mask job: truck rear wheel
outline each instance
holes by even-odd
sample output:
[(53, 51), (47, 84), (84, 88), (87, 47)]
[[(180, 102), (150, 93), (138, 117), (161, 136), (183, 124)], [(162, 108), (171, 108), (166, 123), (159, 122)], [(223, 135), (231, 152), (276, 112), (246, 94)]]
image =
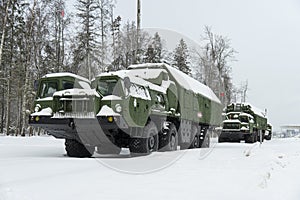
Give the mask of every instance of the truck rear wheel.
[(151, 121), (144, 127), (143, 132), (143, 136), (146, 138), (132, 138), (130, 144), (129, 149), (130, 147), (130, 152), (134, 154), (138, 153), (147, 154), (158, 150), (158, 142), (159, 144), (158, 135), (158, 131), (156, 125)]
[(265, 136), (266, 141), (267, 140), (271, 140), (272, 136), (270, 133), (269, 135)]
[(198, 140), (200, 140), (198, 135), (196, 135), (193, 140), (189, 148), (189, 149), (198, 148), (200, 147), (199, 144), (200, 141)]
[(172, 122), (169, 127), (169, 129), (166, 135), (160, 137), (160, 151), (175, 151), (177, 150), (178, 142), (178, 135), (176, 127)]
[(257, 140), (257, 134), (255, 133), (251, 133), (253, 134), (246, 135), (245, 138), (245, 143), (255, 143)]
[(209, 148), (210, 146), (210, 134), (209, 130), (207, 130), (203, 141), (202, 140), (201, 148)]
[(77, 158), (91, 157), (93, 155), (94, 151), (94, 147), (87, 147), (85, 146), (81, 143), (76, 140), (72, 139), (66, 139), (65, 142), (65, 149), (69, 157), (79, 157)]

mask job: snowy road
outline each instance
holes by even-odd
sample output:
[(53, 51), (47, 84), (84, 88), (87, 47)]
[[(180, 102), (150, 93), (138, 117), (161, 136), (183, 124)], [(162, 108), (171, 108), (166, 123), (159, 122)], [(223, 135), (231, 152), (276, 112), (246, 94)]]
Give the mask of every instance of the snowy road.
[(117, 199), (144, 199), (202, 199), (206, 200), (235, 199), (269, 199), (300, 200), (300, 138), (276, 139), (265, 142), (261, 147), (259, 144), (229, 143), (216, 144), (214, 148), (209, 150), (198, 149), (165, 153), (154, 153), (148, 156), (131, 158), (126, 155), (115, 157), (105, 157), (98, 155), (90, 159), (83, 159), (69, 158), (65, 156), (63, 140), (57, 140), (51, 137), (40, 137), (22, 138), (0, 136), (0, 200), (61, 200), (70, 199), (74, 200), (91, 199)]

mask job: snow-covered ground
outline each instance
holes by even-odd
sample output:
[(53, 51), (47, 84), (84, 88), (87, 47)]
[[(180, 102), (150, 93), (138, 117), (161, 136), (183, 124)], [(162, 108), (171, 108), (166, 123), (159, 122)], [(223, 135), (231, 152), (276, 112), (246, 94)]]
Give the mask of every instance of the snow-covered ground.
[(147, 156), (130, 158), (124, 150), (123, 155), (104, 157), (96, 154), (90, 159), (82, 159), (70, 158), (65, 156), (63, 140), (57, 140), (51, 137), (10, 137), (0, 136), (0, 200), (51, 200), (70, 199), (74, 200), (91, 199), (95, 200), (102, 199), (106, 200), (113, 199), (141, 199), (145, 200), (152, 199), (190, 199), (219, 200), (252, 199), (300, 200), (300, 138), (280, 139), (264, 142), (262, 146), (258, 144), (232, 143), (217, 144), (209, 150), (197, 149), (174, 152), (156, 153)]

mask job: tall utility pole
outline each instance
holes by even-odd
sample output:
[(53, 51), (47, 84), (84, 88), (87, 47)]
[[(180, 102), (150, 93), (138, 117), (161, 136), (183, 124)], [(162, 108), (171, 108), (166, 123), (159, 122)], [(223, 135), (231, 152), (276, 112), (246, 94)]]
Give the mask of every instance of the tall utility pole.
[(140, 52), (138, 52), (140, 49), (140, 36), (141, 20), (141, 1), (139, 0), (137, 0), (137, 39), (136, 43), (137, 41), (136, 58), (137, 60), (138, 53)]

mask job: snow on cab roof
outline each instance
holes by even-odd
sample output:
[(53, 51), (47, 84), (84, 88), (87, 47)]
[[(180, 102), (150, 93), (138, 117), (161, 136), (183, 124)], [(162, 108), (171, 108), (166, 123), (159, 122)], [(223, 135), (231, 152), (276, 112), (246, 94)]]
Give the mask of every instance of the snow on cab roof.
[(58, 73), (53, 73), (44, 75), (42, 78), (63, 77), (67, 76), (72, 77), (76, 79), (84, 81), (89, 83), (91, 82), (87, 79), (78, 75), (68, 72), (62, 72)]
[(136, 84), (145, 86), (150, 88), (150, 89), (164, 93), (166, 93), (167, 88), (168, 88), (171, 81), (163, 81), (161, 85), (161, 86), (156, 85), (144, 79), (152, 79), (156, 78), (163, 72), (168, 73), (164, 70), (160, 69), (155, 69), (147, 70), (147, 71), (140, 69), (142, 70), (122, 70), (111, 72), (107, 72), (99, 74), (97, 77), (116, 76), (117, 76), (123, 79), (126, 77), (129, 77), (131, 82)]
[(252, 111), (255, 112), (253, 113), (261, 117), (266, 118), (266, 113), (260, 109), (256, 107), (251, 104), (246, 102), (247, 103), (233, 103), (236, 104), (240, 104), (246, 106), (250, 106)]
[(201, 83), (193, 78), (182, 72), (173, 67), (170, 66), (164, 63), (145, 63), (147, 64), (143, 64), (133, 65), (129, 66), (129, 69), (135, 69), (133, 70), (140, 69), (162, 69), (160, 70), (166, 69), (171, 74), (181, 87), (185, 88), (187, 90), (191, 90), (198, 94), (202, 95), (208, 98), (213, 101), (218, 102), (216, 103), (221, 103), (219, 99), (211, 89), (207, 86)]

